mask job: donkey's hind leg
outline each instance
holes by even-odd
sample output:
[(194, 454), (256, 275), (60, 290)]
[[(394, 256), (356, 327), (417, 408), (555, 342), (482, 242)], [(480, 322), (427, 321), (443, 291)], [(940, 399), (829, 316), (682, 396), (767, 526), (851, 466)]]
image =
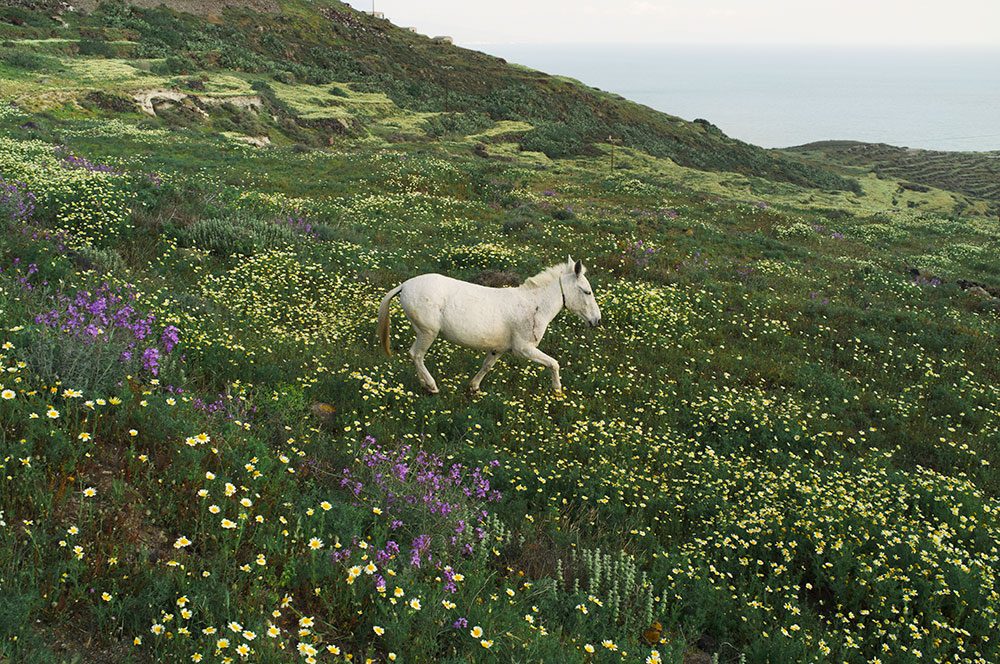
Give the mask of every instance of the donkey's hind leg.
[(409, 352), (417, 371), (418, 378), (423, 385), (430, 393), (435, 394), (439, 392), (439, 390), (434, 379), (425, 365), (424, 358), (427, 351), (436, 339), (437, 333), (427, 330), (419, 328), (414, 325), (414, 329), (416, 333), (416, 338)]
[(469, 390), (474, 393), (479, 391), (481, 382), (485, 376), (492, 368), (502, 355), (503, 351), (490, 351), (486, 357), (480, 370), (473, 378), (470, 382), (469, 386)]

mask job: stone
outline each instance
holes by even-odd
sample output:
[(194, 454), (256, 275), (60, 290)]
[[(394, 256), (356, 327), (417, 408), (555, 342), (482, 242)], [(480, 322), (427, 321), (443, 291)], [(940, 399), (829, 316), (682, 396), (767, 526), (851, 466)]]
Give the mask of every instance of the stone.
[(310, 409), (313, 414), (320, 419), (324, 420), (328, 420), (336, 413), (336, 408), (331, 404), (323, 402), (315, 402), (311, 405)]

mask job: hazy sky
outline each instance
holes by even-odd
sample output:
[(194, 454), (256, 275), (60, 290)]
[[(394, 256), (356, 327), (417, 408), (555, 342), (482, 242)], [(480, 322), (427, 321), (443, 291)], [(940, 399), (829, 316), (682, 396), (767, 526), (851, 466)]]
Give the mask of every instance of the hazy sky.
[[(515, 43), (646, 43), (884, 45), (934, 46), (947, 45), (1000, 46), (1000, 0), (493, 0), (375, 0), (376, 9), (400, 26), (413, 26), (426, 35), (449, 35), (464, 44)], [(349, 0), (353, 6), (370, 11), (372, 0)]]

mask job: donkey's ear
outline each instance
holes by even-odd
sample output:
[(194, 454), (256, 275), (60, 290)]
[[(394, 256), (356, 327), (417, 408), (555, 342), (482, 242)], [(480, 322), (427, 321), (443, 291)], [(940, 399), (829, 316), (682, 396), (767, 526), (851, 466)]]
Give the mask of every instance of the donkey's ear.
[(574, 270), (575, 274), (579, 277), (585, 274), (586, 270), (585, 266), (583, 265), (582, 261), (576, 261), (575, 263)]
[(569, 265), (573, 265), (575, 261), (574, 260), (571, 255), (568, 255), (567, 264)]

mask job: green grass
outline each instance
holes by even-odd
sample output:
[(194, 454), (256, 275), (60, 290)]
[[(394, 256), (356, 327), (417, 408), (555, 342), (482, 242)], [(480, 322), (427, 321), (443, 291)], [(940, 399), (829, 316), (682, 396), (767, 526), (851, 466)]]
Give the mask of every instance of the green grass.
[[(588, 141), (583, 153), (560, 159), (524, 150), (524, 136), (554, 116), (496, 116), (485, 130), (473, 77), (496, 75), (497, 61), (424, 41), (332, 3), (334, 16), (288, 1), (291, 26), (274, 21), (293, 54), (275, 71), (251, 65), (277, 48), (246, 29), (255, 16), (232, 10), (221, 27), (157, 10), (75, 18), (66, 35), (103, 23), (137, 32), (137, 59), (64, 56), (65, 74), (3, 78), (0, 107), (0, 177), (18, 189), (0, 188), (0, 594), (0, 661), (239, 661), (245, 645), (248, 661), (370, 661), (679, 662), (715, 655), (723, 662), (997, 661), (1000, 581), (1000, 376), (993, 341), (1000, 333), (1000, 306), (958, 288), (960, 278), (1000, 286), (996, 223), (973, 194), (934, 185), (921, 192), (856, 165), (834, 167), (857, 185), (841, 189), (790, 181), (801, 154), (759, 170), (743, 168), (760, 154), (696, 126), (617, 104), (640, 127), (674, 126), (698, 147), (695, 153), (618, 146), (612, 171), (608, 144)], [(566, 398), (553, 396), (542, 368), (504, 357), (475, 397), (464, 390), (483, 358), (440, 340), (427, 359), (443, 393), (423, 395), (406, 352), (413, 334), (394, 303), (391, 359), (380, 354), (374, 318), (383, 293), (413, 275), (435, 271), (470, 280), (497, 269), (526, 277), (569, 255), (585, 260), (605, 323), (593, 330), (566, 313), (556, 319), (539, 347), (560, 361)], [(262, 96), (261, 114), (206, 105), (207, 118), (172, 112), (155, 119), (84, 104), (87, 93), (127, 94), (161, 49), (179, 44), (198, 64), (192, 73), (150, 78), (201, 96)], [(44, 322), (105, 285), (149, 321), (149, 335), (95, 321), (98, 341)], [(553, 101), (559, 113), (611, 100), (567, 82), (511, 67), (501, 80), (533, 81), (528, 102)], [(332, 33), (358, 69), (319, 81), (314, 46)], [(443, 61), (460, 69), (446, 76), (464, 97), (437, 96), (423, 71)], [(234, 138), (267, 134), (276, 147), (258, 150)], [(140, 359), (151, 347), (160, 352), (157, 376)], [(639, 640), (654, 620), (664, 627), (655, 644)], [(708, 165), (694, 157), (709, 144), (720, 151)], [(108, 169), (73, 168), (68, 153)], [(226, 50), (237, 32), (244, 61)], [(170, 350), (163, 333), (174, 326), (180, 342)]]
[[(379, 93), (359, 93), (352, 91), (349, 85), (344, 83), (318, 86), (302, 84), (287, 85), (276, 81), (270, 84), (278, 98), (290, 106), (297, 116), (307, 120), (327, 118), (351, 118), (376, 119), (403, 114), (386, 95)], [(332, 94), (334, 89), (346, 92), (346, 96)]]

